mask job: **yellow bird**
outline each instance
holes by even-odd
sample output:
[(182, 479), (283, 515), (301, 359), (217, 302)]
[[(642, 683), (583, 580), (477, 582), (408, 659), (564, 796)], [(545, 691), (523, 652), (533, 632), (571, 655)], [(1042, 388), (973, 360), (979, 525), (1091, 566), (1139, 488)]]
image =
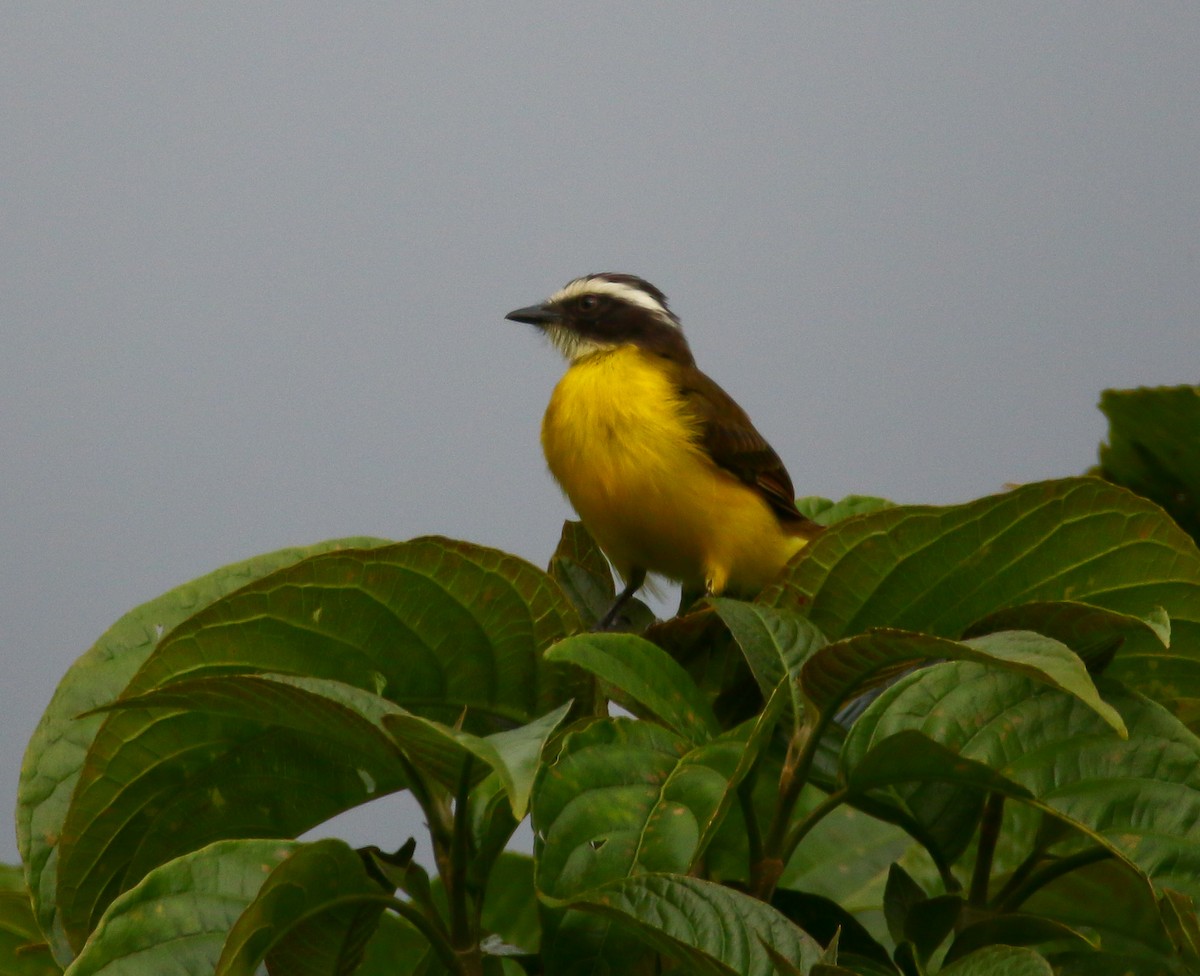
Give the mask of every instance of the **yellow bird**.
[(542, 303), (512, 311), (505, 318), (539, 327), (568, 360), (568, 369), (554, 390), (542, 424), (541, 440), (548, 467), (585, 525), (626, 585), (597, 628), (613, 627), (623, 607), (652, 572), (682, 583), (685, 592), (754, 594), (778, 575), (788, 560), (822, 529), (796, 510), (791, 479), (776, 453), (733, 399), (697, 367), (679, 322), (661, 290), (633, 274), (601, 273), (575, 279)]

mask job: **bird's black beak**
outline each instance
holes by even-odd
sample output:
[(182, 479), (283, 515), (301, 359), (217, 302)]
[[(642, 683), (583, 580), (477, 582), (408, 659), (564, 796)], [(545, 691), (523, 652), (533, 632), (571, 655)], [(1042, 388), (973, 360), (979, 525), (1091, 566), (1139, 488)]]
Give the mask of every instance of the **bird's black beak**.
[(518, 309), (509, 313), (504, 317), (508, 320), (539, 326), (545, 326), (560, 320), (560, 312), (544, 304), (539, 304)]

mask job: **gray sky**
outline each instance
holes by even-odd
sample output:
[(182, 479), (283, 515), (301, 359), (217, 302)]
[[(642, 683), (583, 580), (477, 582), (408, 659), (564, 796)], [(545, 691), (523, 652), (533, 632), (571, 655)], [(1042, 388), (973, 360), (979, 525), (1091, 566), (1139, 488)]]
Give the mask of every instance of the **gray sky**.
[[(638, 272), (668, 292), (702, 366), (744, 405), (787, 464), (800, 494), (874, 493), (906, 502), (960, 502), (1016, 482), (1077, 473), (1091, 464), (1105, 425), (1094, 405), (1101, 388), (1200, 381), (1200, 3), (813, 4), (808, 3), (283, 4), (11, 4), (0, 18), (0, 449), (0, 647), (6, 667), (0, 750), (0, 811), (12, 810), (23, 746), (62, 672), (124, 611), (184, 581), (258, 552), (355, 533), (402, 539), (432, 531), (500, 547), (544, 565), (569, 510), (545, 472), (536, 432), (561, 364), (553, 349), (502, 316), (588, 271)], [(359, 815), (351, 840), (391, 843), (395, 825)], [(0, 860), (16, 859), (11, 827), (0, 832)]]

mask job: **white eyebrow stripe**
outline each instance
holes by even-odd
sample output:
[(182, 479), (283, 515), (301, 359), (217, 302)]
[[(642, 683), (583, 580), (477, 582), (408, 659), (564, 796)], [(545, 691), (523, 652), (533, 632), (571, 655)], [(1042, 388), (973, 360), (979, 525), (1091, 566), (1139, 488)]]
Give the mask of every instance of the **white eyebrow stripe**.
[(551, 304), (588, 294), (604, 294), (651, 311), (665, 323), (678, 328), (678, 323), (668, 310), (652, 296), (640, 289), (622, 282), (616, 282), (601, 278), (584, 278), (575, 279), (553, 295), (547, 302)]

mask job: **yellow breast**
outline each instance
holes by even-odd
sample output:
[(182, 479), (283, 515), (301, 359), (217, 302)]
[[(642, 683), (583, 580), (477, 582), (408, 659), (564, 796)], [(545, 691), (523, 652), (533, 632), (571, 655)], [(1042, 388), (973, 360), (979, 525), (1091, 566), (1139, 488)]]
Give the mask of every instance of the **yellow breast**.
[(725, 590), (756, 591), (772, 579), (804, 541), (784, 532), (767, 502), (755, 490), (712, 462), (700, 442), (700, 425), (674, 387), (669, 363), (632, 345), (590, 355), (572, 364), (556, 388), (542, 423), (542, 443), (548, 466), (594, 538), (624, 578), (641, 569), (717, 593)]

